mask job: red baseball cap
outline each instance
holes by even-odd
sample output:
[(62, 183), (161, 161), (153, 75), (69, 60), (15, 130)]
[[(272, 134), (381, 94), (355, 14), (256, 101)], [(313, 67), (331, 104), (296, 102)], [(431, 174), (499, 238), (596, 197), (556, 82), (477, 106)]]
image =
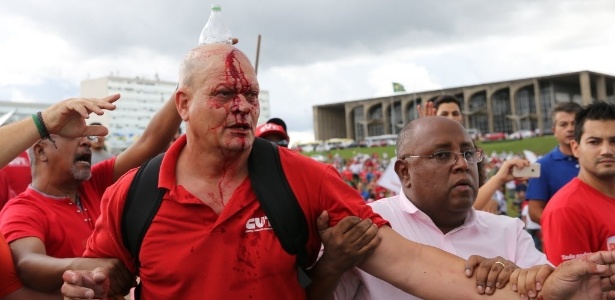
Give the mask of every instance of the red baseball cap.
[(258, 137), (262, 137), (271, 134), (278, 134), (284, 137), (288, 142), (289, 138), (286, 132), (282, 126), (276, 124), (270, 123), (266, 123), (261, 125), (256, 128), (256, 136)]

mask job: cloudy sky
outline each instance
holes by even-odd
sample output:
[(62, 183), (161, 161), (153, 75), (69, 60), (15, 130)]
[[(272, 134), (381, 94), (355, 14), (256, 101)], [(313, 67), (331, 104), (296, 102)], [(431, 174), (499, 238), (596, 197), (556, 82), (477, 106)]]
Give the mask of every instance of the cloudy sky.
[[(262, 35), (258, 74), (261, 88), (270, 92), (272, 115), (285, 119), (295, 140), (307, 138), (312, 130), (312, 105), (368, 98), (392, 94), (392, 82), (402, 83), (408, 91), (420, 91), (583, 70), (588, 70), (615, 75), (615, 21), (615, 1), (605, 0), (481, 0), (420, 1), (416, 0), (312, 1), (287, 1), (279, 0), (239, 1), (217, 0), (222, 6), (225, 21), (240, 41), (238, 45), (254, 62), (258, 34)], [(66, 0), (44, 1), (0, 1), (0, 101), (52, 102), (79, 95), (79, 83), (82, 79), (103, 77), (112, 74), (129, 77), (138, 76), (176, 81), (178, 65), (185, 52), (197, 44), (199, 34), (209, 15), (211, 1), (179, 0)]]

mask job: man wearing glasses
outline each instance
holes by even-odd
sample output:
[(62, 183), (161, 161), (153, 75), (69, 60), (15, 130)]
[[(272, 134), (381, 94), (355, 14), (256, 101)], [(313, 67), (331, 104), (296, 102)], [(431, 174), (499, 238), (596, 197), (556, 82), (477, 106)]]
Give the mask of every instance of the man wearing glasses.
[[(546, 257), (534, 247), (532, 238), (523, 228), (523, 224), (520, 220), (476, 210), (472, 207), (478, 193), (478, 178), (477, 163), (483, 160), (483, 151), (475, 147), (471, 138), (457, 121), (439, 117), (420, 118), (409, 123), (399, 133), (397, 144), (398, 159), (395, 164), (395, 170), (402, 184), (402, 189), (398, 196), (383, 199), (369, 204), (374, 211), (390, 222), (393, 229), (407, 239), (439, 248), (466, 259), (475, 254), (496, 258), (483, 262), (493, 270), (504, 271), (496, 278), (490, 274), (487, 283), (479, 284), (479, 292), (490, 294), (505, 285), (511, 272), (517, 267), (526, 268), (541, 264), (548, 264)], [(418, 299), (373, 276), (355, 268), (343, 274), (335, 292), (336, 299)]]
[[(94, 165), (100, 162), (104, 161), (113, 157), (113, 155), (107, 151), (105, 143), (105, 136), (89, 136), (88, 138), (91, 144), (91, 150), (92, 154), (91, 159), (91, 165)], [(103, 125), (98, 122), (94, 122), (89, 125)]]

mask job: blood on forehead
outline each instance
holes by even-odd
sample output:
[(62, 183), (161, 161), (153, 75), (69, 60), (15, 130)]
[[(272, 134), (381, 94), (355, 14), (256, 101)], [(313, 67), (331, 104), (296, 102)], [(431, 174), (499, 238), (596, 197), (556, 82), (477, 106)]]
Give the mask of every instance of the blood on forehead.
[(237, 89), (250, 89), (250, 81), (247, 79), (242, 67), (240, 60), (237, 55), (242, 56), (242, 54), (237, 50), (233, 50), (227, 54), (225, 58), (225, 67), (226, 83), (233, 86)]

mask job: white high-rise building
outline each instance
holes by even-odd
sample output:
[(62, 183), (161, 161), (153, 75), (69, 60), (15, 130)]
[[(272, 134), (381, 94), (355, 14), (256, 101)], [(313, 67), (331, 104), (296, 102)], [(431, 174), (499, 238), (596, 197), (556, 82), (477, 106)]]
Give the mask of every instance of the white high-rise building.
[(101, 98), (118, 92), (122, 96), (116, 103), (116, 109), (106, 113), (102, 116), (92, 115), (88, 123), (98, 121), (109, 129), (109, 134), (106, 139), (107, 147), (110, 152), (117, 153), (124, 150), (140, 136), (153, 116), (169, 98), (177, 87), (177, 82), (145, 79), (137, 77), (131, 78), (109, 76), (101, 78), (81, 81), (81, 96)]
[(269, 96), (269, 92), (265, 90), (260, 90), (259, 94), (260, 112), (258, 123), (259, 125), (265, 123), (270, 117), (270, 107)]

